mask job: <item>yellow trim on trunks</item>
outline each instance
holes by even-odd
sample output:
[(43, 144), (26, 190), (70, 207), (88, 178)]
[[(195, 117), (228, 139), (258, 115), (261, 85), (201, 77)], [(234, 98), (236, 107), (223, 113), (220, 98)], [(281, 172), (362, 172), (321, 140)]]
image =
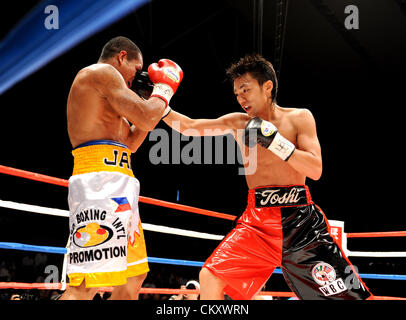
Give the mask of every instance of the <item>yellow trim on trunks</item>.
[(127, 278), (133, 277), (147, 273), (149, 270), (148, 262), (144, 262), (139, 264), (127, 267), (127, 270), (111, 272), (80, 273), (73, 273), (68, 275), (69, 279), (69, 286), (80, 286), (84, 279), (86, 288), (116, 286), (123, 285), (127, 283)]
[(95, 144), (91, 145), (87, 145), (77, 148), (72, 151), (74, 158), (74, 167), (72, 175), (76, 175), (80, 174), (105, 171), (114, 172), (118, 172), (134, 177), (131, 165), (131, 152), (128, 148), (117, 145), (109, 144)]

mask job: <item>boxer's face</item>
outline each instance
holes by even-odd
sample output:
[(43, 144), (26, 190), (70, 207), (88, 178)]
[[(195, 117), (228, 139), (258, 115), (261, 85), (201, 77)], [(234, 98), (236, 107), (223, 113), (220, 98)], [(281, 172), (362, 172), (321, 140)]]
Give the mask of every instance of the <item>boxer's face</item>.
[(234, 92), (238, 102), (247, 114), (251, 117), (254, 117), (263, 111), (267, 104), (268, 99), (267, 96), (267, 91), (264, 87), (264, 85), (259, 85), (258, 81), (254, 78), (248, 73), (234, 80)]
[(125, 53), (118, 57), (120, 62), (119, 71), (122, 75), (129, 89), (130, 88), (131, 88), (136, 73), (141, 71), (143, 66), (143, 61), (142, 56), (140, 56), (135, 59), (133, 59), (129, 60), (128, 57), (125, 51), (122, 51)]

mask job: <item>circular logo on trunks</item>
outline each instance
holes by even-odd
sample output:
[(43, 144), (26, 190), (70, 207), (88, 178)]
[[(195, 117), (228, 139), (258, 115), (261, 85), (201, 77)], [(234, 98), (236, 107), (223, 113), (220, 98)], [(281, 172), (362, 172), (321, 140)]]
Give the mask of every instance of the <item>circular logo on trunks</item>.
[(323, 286), (332, 282), (336, 279), (336, 273), (333, 267), (325, 262), (321, 262), (314, 266), (312, 270), (312, 276), (316, 283), (320, 285), (321, 286)]
[(100, 225), (97, 223), (93, 222), (83, 226), (79, 227), (73, 234), (73, 242), (79, 247), (85, 248), (90, 247), (96, 246), (104, 243), (110, 240), (113, 235), (113, 231), (109, 228), (105, 226)]

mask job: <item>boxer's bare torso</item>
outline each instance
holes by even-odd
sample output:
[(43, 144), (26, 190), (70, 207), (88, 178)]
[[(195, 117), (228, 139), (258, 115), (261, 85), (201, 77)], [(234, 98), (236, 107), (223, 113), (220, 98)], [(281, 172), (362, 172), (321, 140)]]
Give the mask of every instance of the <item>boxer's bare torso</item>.
[(79, 71), (73, 83), (69, 94), (67, 107), (68, 133), (73, 147), (88, 141), (106, 139), (124, 143), (129, 133), (129, 126), (127, 121), (115, 111), (107, 100), (97, 88), (97, 73), (108, 73), (102, 69), (106, 66), (99, 64), (94, 64)]
[[(259, 117), (274, 124), (277, 128), (280, 134), (293, 143), (296, 149), (288, 161), (283, 161), (271, 151), (256, 145), (256, 157), (248, 161), (256, 161), (256, 169), (253, 173), (246, 170), (246, 181), (250, 189), (261, 186), (278, 185), (305, 184), (306, 176), (316, 180), (320, 178), (322, 167), (320, 146), (316, 131), (316, 126), (313, 116), (308, 109), (283, 108), (275, 104), (270, 104), (261, 94), (261, 88), (255, 80), (248, 74), (235, 81), (235, 93), (238, 101), (247, 113), (231, 113), (215, 119), (192, 119), (175, 111), (171, 112), (164, 120), (170, 127), (177, 121), (177, 127), (181, 133), (188, 135), (188, 129), (194, 129), (195, 133), (190, 135), (211, 135), (218, 130), (216, 134), (227, 133), (231, 130), (244, 156), (249, 158), (250, 149), (245, 144), (243, 140), (244, 129), (249, 120), (254, 117)], [(249, 162), (244, 165), (246, 169), (253, 165)]]
[[(249, 155), (250, 149), (245, 144), (243, 138), (244, 129), (247, 123), (251, 118), (245, 114), (241, 114), (241, 116), (236, 116), (235, 124), (237, 128), (234, 135), (241, 151), (247, 160), (245, 167), (250, 168), (250, 161), (256, 161), (256, 170), (251, 174), (246, 174), (246, 179), (249, 189), (261, 186), (274, 185), (305, 184), (306, 176), (296, 170), (285, 161), (281, 161), (281, 159), (273, 153), (266, 149), (259, 146), (255, 146), (256, 150), (256, 158), (250, 159)], [(263, 119), (271, 122), (277, 127), (279, 132), (286, 138), (294, 144), (297, 149), (301, 149), (299, 133), (300, 129), (298, 123), (306, 110), (287, 108), (283, 108), (277, 107), (273, 119)]]
[(69, 93), (67, 104), (67, 111), (68, 133), (73, 148), (85, 142), (96, 140), (113, 140), (127, 145), (132, 152), (136, 151), (143, 141), (150, 130), (151, 124), (159, 121), (159, 115), (163, 113), (151, 110), (162, 110), (163, 104), (159, 98), (152, 98), (148, 103), (129, 89), (137, 71), (141, 70), (143, 63), (133, 60), (127, 64), (125, 69), (120, 72), (110, 64), (104, 63), (99, 63), (88, 66), (79, 71), (74, 80)]

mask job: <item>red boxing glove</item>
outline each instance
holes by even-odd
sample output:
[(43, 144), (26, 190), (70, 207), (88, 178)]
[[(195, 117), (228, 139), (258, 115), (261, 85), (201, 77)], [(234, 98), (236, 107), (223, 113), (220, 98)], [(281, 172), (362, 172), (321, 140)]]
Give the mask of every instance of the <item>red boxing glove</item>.
[(183, 78), (183, 72), (181, 68), (174, 62), (168, 59), (162, 59), (155, 63), (151, 64), (148, 68), (148, 74), (150, 79), (153, 84), (154, 82), (154, 88), (152, 92), (151, 97), (158, 97), (165, 101), (166, 105), (168, 106), (170, 100), (173, 95), (176, 91), (179, 85)]

